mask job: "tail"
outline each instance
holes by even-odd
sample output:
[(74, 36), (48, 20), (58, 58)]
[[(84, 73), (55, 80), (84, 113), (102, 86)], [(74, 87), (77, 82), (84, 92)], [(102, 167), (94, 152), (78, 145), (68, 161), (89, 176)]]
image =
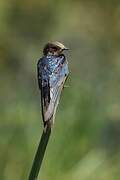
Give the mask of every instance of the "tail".
[(46, 110), (47, 111), (50, 101), (50, 91), (49, 82), (45, 87), (41, 87), (41, 103), (42, 117), (44, 125), (44, 128), (46, 126), (47, 122), (45, 115)]
[[(67, 77), (65, 77), (60, 80), (62, 81), (58, 81), (60, 82), (55, 85), (57, 86), (53, 86), (55, 87), (49, 89), (49, 93), (50, 97), (49, 102), (47, 105), (47, 109), (44, 111), (43, 116), (44, 120), (43, 120), (46, 125), (47, 122), (52, 125), (54, 122), (56, 112), (58, 104), (59, 104), (60, 97), (62, 90), (63, 89), (66, 78)], [(41, 108), (44, 109), (44, 107)]]

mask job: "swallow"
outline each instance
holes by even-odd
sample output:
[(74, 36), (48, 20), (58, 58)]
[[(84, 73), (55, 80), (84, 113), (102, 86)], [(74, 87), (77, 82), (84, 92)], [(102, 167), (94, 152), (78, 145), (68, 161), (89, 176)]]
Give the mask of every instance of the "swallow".
[(62, 89), (63, 89), (64, 85), (69, 73), (68, 66), (68, 62), (64, 54), (64, 51), (70, 49), (66, 47), (61, 43), (56, 41), (54, 42), (50, 42), (45, 45), (43, 49), (43, 57), (38, 60), (37, 67), (37, 73), (38, 83), (41, 94), (41, 102), (42, 116), (44, 127), (49, 126), (51, 127), (54, 122), (56, 111), (59, 101)]

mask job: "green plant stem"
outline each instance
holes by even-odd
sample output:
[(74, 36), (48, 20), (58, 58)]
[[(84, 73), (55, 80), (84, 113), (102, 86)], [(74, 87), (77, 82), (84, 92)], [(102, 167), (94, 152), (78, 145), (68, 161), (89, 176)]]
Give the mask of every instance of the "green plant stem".
[(36, 180), (38, 176), (42, 163), (42, 162), (45, 152), (49, 139), (51, 132), (51, 128), (49, 125), (46, 129), (46, 131), (43, 130), (43, 131), (40, 141), (36, 154), (34, 159), (30, 173), (29, 178), (28, 180)]

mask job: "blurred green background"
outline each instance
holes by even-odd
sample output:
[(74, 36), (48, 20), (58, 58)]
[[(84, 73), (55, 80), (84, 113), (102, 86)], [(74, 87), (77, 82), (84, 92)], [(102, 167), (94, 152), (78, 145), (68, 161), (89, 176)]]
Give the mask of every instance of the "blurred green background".
[(51, 40), (56, 40), (62, 42), (71, 49), (67, 54), (70, 71), (70, 75), (67, 83), (69, 87), (64, 89), (57, 113), (56, 120), (52, 135), (46, 152), (39, 179), (46, 180), (64, 180), (68, 179), (73, 180), (120, 180), (120, 0), (67, 0), (66, 1), (60, 0), (26, 0), (22, 1), (18, 0), (1, 0), (0, 3), (0, 180), (26, 180), (28, 176), (36, 150), (42, 131), (42, 124), (40, 108), (40, 96), (37, 83), (36, 72), (36, 65), (37, 61), (42, 54), (42, 49), (45, 43)]

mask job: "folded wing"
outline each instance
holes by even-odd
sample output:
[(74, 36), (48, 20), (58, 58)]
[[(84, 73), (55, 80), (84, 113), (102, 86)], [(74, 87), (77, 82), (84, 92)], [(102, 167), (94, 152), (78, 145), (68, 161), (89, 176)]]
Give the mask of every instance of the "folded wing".
[[(46, 64), (44, 59), (38, 62), (38, 81), (41, 92), (41, 99), (42, 113), (44, 125), (46, 125), (46, 123), (51, 121), (52, 122), (54, 121), (56, 110), (59, 102), (60, 96), (62, 90), (66, 79), (68, 75), (68, 70), (67, 59), (66, 61), (64, 54), (63, 56), (56, 59), (50, 59), (53, 61), (49, 61), (49, 59), (46, 60)], [(53, 63), (50, 63), (51, 62)]]

